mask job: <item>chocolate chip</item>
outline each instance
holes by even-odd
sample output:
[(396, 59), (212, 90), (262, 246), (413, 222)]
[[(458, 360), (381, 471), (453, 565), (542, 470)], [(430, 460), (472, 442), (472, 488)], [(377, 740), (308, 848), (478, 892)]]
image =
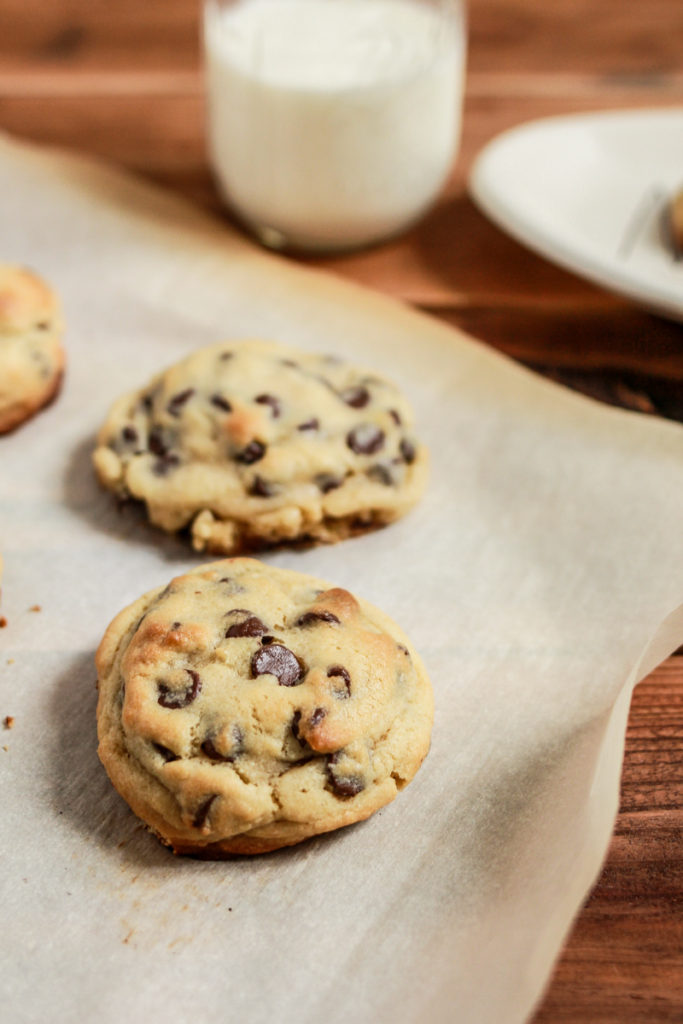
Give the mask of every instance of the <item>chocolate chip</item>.
[(373, 454), (378, 451), (383, 447), (385, 438), (384, 432), (372, 423), (363, 423), (352, 429), (348, 434), (346, 440), (348, 447), (357, 454)]
[(174, 621), (171, 626), (171, 631), (174, 631), (181, 627), (181, 622), (179, 621)]
[(297, 425), (297, 431), (319, 430), (319, 420), (315, 417), (312, 418)]
[(251, 674), (253, 678), (266, 674), (270, 674), (276, 677), (280, 686), (295, 686), (301, 682), (305, 673), (305, 668), (293, 652), (281, 644), (273, 644), (256, 651), (251, 660)]
[(236, 457), (236, 461), (246, 464), (252, 464), (262, 459), (266, 451), (266, 446), (261, 442), (254, 440), (249, 443)]
[(205, 825), (211, 808), (214, 802), (217, 798), (217, 794), (214, 794), (207, 799), (198, 807), (193, 820), (193, 827), (200, 829)]
[(123, 428), (122, 433), (122, 437), (124, 441), (128, 443), (133, 444), (137, 442), (139, 436), (137, 430), (133, 427), (128, 425)]
[(389, 409), (388, 412), (391, 417), (396, 425), (401, 427), (402, 423), (402, 419), (399, 413), (396, 409)]
[(363, 385), (349, 387), (342, 391), (339, 396), (346, 404), (354, 408), (363, 408), (370, 402), (370, 393)]
[(327, 766), (327, 775), (334, 791), (338, 796), (345, 797), (351, 797), (356, 795), (362, 791), (365, 787), (365, 783), (361, 776), (355, 775), (344, 776), (335, 772), (334, 766), (337, 762), (340, 752), (336, 752), (328, 757)]
[(295, 360), (284, 358), (286, 359), (281, 359), (281, 365), (291, 368), (299, 369), (299, 365)]
[(180, 459), (178, 455), (170, 452), (166, 452), (153, 463), (152, 468), (153, 473), (158, 476), (165, 476), (169, 472), (180, 464)]
[(149, 451), (158, 456), (164, 456), (168, 453), (169, 446), (160, 428), (155, 426), (149, 433), (148, 442), (148, 447)]
[(339, 618), (331, 612), (324, 610), (318, 611), (309, 611), (300, 616), (296, 622), (296, 626), (305, 627), (319, 621), (337, 624), (341, 623)]
[(225, 350), (220, 354), (219, 359), (222, 361), (226, 361), (234, 357), (234, 353), (229, 350)]
[(271, 644), (275, 641), (275, 637), (271, 635), (264, 635), (261, 639), (261, 644), (265, 646)]
[(260, 404), (264, 404), (270, 406), (272, 418), (279, 418), (281, 411), (281, 405), (278, 398), (270, 394), (265, 393), (258, 395), (255, 399), (255, 401)]
[(326, 717), (327, 713), (326, 709), (321, 707), (317, 707), (313, 712), (310, 717), (309, 723), (311, 728), (314, 728), (318, 726), (322, 720)]
[(322, 493), (327, 493), (341, 486), (343, 482), (343, 479), (336, 477), (331, 474), (327, 474), (323, 473), (316, 476), (314, 481)]
[(238, 612), (243, 612), (247, 617), (241, 621), (232, 624), (227, 630), (225, 634), (225, 638), (242, 637), (250, 637), (261, 636), (265, 633), (267, 628), (259, 618), (241, 609), (234, 609), (227, 614), (234, 614)]
[(295, 711), (292, 719), (291, 728), (293, 735), (298, 742), (300, 739), (299, 728), (299, 724), (303, 713), (299, 710)]
[(140, 403), (143, 409), (148, 412), (152, 411), (153, 403), (153, 397), (151, 393), (146, 393), (141, 398)]
[(215, 746), (211, 736), (207, 737), (201, 745), (201, 750), (209, 759), (231, 763), (235, 761), (238, 756), (244, 752), (244, 736), (239, 726), (235, 724), (231, 729), (231, 733), (233, 741), (230, 752), (227, 754), (220, 753)]
[(216, 393), (211, 396), (210, 400), (211, 404), (225, 412), (232, 412), (232, 405), (228, 400), (218, 393)]
[(169, 709), (177, 709), (186, 707), (195, 700), (201, 690), (202, 684), (201, 679), (198, 673), (192, 670), (185, 670), (191, 678), (193, 684), (184, 691), (177, 691), (173, 690), (163, 683), (158, 683), (158, 704)]
[(397, 649), (407, 656), (409, 657), (409, 653), (408, 648), (404, 645), (400, 643), (397, 643)]
[(179, 755), (175, 754), (173, 751), (159, 743), (154, 742), (152, 745), (155, 750), (163, 757), (166, 762), (174, 761), (179, 759)]
[(414, 462), (416, 455), (416, 451), (414, 445), (407, 439), (405, 438), (400, 441), (399, 450), (404, 460), (407, 464), (411, 464)]
[(248, 493), (253, 496), (266, 497), (270, 497), (275, 495), (279, 492), (277, 486), (265, 480), (261, 476), (256, 475), (248, 489)]
[(377, 464), (367, 469), (367, 476), (371, 479), (386, 486), (392, 486), (395, 482), (393, 477), (388, 467), (382, 464)]
[(329, 668), (327, 672), (327, 678), (340, 678), (344, 684), (344, 689), (335, 689), (334, 693), (337, 698), (344, 699), (350, 697), (351, 691), (351, 679), (349, 673), (346, 668), (340, 665), (334, 665)]
[(167, 406), (167, 410), (169, 414), (175, 417), (179, 417), (182, 406), (195, 394), (195, 388), (188, 388), (174, 395), (169, 401)]

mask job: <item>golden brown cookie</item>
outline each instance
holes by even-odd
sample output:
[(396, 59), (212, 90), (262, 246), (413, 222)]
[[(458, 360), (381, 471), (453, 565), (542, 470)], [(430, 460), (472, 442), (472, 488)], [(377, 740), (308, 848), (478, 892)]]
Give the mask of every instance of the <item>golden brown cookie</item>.
[(403, 633), (385, 614), (348, 592), (301, 573), (277, 569), (252, 559), (234, 558), (202, 566), (147, 594), (119, 614), (108, 627), (97, 653), (99, 755), (114, 785), (135, 812), (173, 851), (208, 857), (269, 851), (362, 820), (390, 801), (413, 778), (428, 750), (433, 716), (432, 690), (420, 659)]
[(63, 328), (59, 303), (55, 294), (44, 281), (27, 269), (0, 264), (0, 434), (18, 426), (53, 399), (60, 387), (64, 366), (64, 352), (60, 341)]
[(120, 496), (144, 501), (151, 522), (170, 532), (188, 528), (195, 549), (229, 554), (287, 541), (334, 541), (393, 521), (411, 508), (423, 493), (427, 474), (427, 452), (414, 436), (412, 409), (396, 387), (385, 379), (334, 358), (300, 352), (269, 342), (224, 343), (197, 351), (153, 380), (147, 387), (115, 402), (100, 433), (94, 461), (100, 482)]

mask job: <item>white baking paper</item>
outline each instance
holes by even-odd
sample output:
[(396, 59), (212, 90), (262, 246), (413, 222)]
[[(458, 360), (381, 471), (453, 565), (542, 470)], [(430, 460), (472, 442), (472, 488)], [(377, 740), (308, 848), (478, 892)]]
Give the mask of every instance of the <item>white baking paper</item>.
[[(177, 200), (94, 163), (41, 152), (5, 139), (0, 142), (0, 259), (32, 265), (63, 295), (67, 321), (68, 374), (58, 402), (0, 443), (0, 548), (4, 556), (0, 642), (0, 717), (15, 716), (14, 729), (2, 731), (1, 964), (3, 1018), (8, 1021), (189, 1022), (440, 1022), (512, 1024), (529, 1018), (574, 916), (600, 868), (615, 817), (625, 724), (632, 686), (683, 640), (683, 429), (675, 424), (607, 408), (542, 380), (449, 328), (378, 295), (269, 255)], [(414, 513), (383, 531), (331, 547), (269, 555), (267, 561), (327, 578), (380, 605), (405, 628), (424, 657), (436, 691), (436, 719), (431, 753), (414, 782), (389, 806), (365, 823), (279, 853), (212, 864), (173, 857), (144, 830), (111, 787), (96, 757), (93, 651), (111, 617), (139, 594), (201, 561), (184, 544), (120, 513), (95, 482), (90, 462), (93, 435), (111, 400), (199, 345), (254, 334), (349, 357), (394, 377), (413, 400), (434, 467), (428, 493)]]

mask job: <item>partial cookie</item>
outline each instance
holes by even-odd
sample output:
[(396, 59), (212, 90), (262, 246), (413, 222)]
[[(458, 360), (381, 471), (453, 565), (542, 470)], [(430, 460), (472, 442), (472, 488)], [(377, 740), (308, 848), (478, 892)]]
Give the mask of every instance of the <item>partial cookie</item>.
[(64, 353), (61, 342), (63, 327), (58, 299), (45, 282), (27, 269), (0, 264), (0, 433), (6, 432), (19, 425), (52, 400), (60, 388), (64, 365)]
[(670, 203), (669, 212), (671, 231), (675, 253), (679, 258), (683, 256), (683, 189), (680, 189), (673, 197)]
[(432, 690), (421, 661), (404, 634), (385, 614), (346, 591), (300, 573), (276, 569), (252, 559), (236, 558), (202, 566), (149, 593), (121, 612), (108, 627), (97, 653), (99, 755), (115, 787), (139, 817), (174, 851), (208, 857), (266, 852), (362, 820), (387, 803), (412, 779), (428, 751), (433, 715)]
[(229, 554), (286, 541), (303, 540), (329, 542), (391, 522), (409, 510), (420, 497), (427, 479), (427, 451), (414, 437), (412, 409), (394, 385), (383, 378), (330, 357), (303, 353), (270, 342), (224, 343), (197, 351), (153, 380), (147, 387), (117, 400), (100, 432), (94, 462), (100, 482), (120, 496), (144, 501), (151, 522), (171, 533), (188, 527), (195, 549)]

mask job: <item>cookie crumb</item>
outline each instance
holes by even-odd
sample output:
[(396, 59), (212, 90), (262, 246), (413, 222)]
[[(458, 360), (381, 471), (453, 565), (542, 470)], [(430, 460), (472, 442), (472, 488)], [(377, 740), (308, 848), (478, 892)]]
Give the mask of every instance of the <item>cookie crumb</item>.
[(5, 616), (0, 616), (0, 628), (4, 628), (8, 625), (7, 620)]
[(9, 750), (8, 746), (4, 745), (3, 745), (2, 749), (6, 752), (10, 751)]
[(36, 604), (31, 606), (29, 610), (32, 612), (40, 612), (42, 609), (40, 605)]
[(9, 665), (14, 664), (15, 659), (13, 658), (9, 658), (6, 663)]
[(5, 729), (12, 729), (15, 723), (15, 718), (10, 715), (6, 715), (3, 722)]

